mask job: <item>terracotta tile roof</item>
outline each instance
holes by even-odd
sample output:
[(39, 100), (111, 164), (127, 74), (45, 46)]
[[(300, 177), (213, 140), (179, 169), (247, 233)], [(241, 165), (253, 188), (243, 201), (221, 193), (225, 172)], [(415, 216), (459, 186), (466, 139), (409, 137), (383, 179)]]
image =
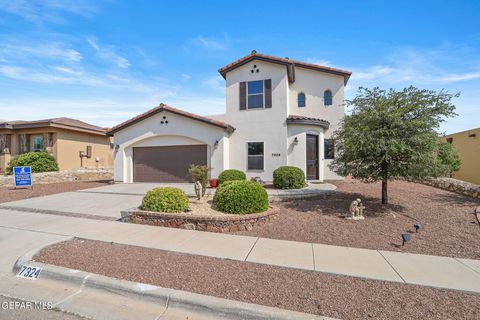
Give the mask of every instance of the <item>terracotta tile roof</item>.
[(295, 73), (294, 68), (297, 67), (305, 68), (328, 73), (340, 75), (344, 77), (345, 85), (352, 74), (352, 72), (335, 68), (304, 62), (294, 60), (286, 58), (282, 58), (258, 53), (256, 51), (252, 51), (252, 53), (233, 62), (223, 67), (218, 70), (221, 75), (225, 78), (227, 73), (232, 70), (253, 60), (259, 60), (285, 65), (287, 66), (287, 70), (289, 74), (289, 78), (290, 82), (295, 82)]
[(112, 135), (116, 132), (136, 123), (141, 121), (163, 111), (166, 111), (195, 120), (202, 122), (222, 128), (230, 132), (234, 132), (235, 128), (228, 124), (224, 122), (211, 118), (203, 116), (198, 115), (175, 108), (169, 106), (165, 104), (161, 103), (160, 105), (145, 112), (135, 117), (125, 121), (116, 126), (115, 126), (108, 131), (107, 134)]
[(327, 120), (317, 118), (298, 115), (289, 115), (286, 120), (287, 124), (303, 124), (318, 125), (324, 127), (325, 129), (329, 129), (330, 124)]
[(106, 132), (103, 128), (75, 119), (64, 117), (59, 118), (55, 118), (39, 120), (29, 121), (20, 120), (0, 122), (0, 128), (15, 129), (35, 128), (46, 127), (59, 127), (77, 131), (86, 131), (95, 133), (100, 134), (105, 134)]

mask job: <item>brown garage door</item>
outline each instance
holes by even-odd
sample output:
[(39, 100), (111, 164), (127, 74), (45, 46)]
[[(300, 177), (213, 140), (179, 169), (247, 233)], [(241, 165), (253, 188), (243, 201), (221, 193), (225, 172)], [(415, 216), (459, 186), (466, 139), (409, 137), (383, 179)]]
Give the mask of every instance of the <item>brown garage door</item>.
[(137, 147), (133, 148), (133, 182), (172, 182), (176, 183), (183, 182), (192, 182), (188, 175), (188, 169), (191, 164), (207, 165), (207, 145), (183, 145), (181, 146), (144, 147)]

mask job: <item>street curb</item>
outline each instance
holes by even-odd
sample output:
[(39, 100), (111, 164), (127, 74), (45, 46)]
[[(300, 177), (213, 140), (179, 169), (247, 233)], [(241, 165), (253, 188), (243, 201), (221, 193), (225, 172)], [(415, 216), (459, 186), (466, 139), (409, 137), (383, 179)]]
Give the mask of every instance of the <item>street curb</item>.
[[(294, 320), (334, 320), (331, 318), (303, 313), (226, 299), (209, 296), (178, 290), (124, 280), (117, 279), (77, 270), (65, 268), (37, 262), (26, 259), (28, 255), (24, 255), (17, 261), (23, 261), (15, 265), (14, 270), (19, 268), (22, 264), (26, 263), (29, 265), (43, 268), (39, 278), (36, 280), (48, 279), (73, 283), (77, 285), (83, 285), (83, 288), (88, 288), (107, 292), (129, 297), (134, 299), (157, 304), (164, 306), (194, 311), (209, 316), (224, 317), (228, 319)], [(29, 253), (29, 257), (35, 254)]]
[(56, 244), (74, 239), (74, 237), (65, 235), (66, 236), (59, 235), (62, 239), (55, 240), (44, 244), (32, 249), (28, 251), (17, 259), (13, 266), (12, 271), (12, 272), (16, 274), (20, 269), (22, 265), (33, 260), (33, 256), (45, 248)]

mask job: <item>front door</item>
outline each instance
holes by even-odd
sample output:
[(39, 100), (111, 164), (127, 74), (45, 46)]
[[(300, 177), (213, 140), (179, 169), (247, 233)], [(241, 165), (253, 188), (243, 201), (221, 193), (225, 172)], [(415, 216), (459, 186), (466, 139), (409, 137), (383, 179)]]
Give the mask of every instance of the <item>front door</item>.
[(307, 180), (319, 180), (319, 163), (318, 140), (318, 135), (307, 135), (306, 152)]

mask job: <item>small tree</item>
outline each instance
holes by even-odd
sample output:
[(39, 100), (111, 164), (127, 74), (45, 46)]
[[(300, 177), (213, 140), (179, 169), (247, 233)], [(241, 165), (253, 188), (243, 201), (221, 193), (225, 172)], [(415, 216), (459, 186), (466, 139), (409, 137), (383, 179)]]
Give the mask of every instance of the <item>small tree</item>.
[(365, 182), (371, 182), (382, 181), (382, 204), (388, 204), (388, 181), (398, 178), (418, 179), (449, 174), (448, 166), (442, 165), (441, 155), (445, 149), (439, 146), (438, 135), (436, 131), (445, 118), (454, 116), (455, 107), (451, 100), (459, 95), (443, 91), (421, 90), (411, 86), (400, 91), (392, 89), (386, 91), (379, 88), (370, 89), (361, 87), (353, 100), (347, 101), (347, 105), (353, 108), (351, 114), (345, 116), (338, 130), (334, 132), (333, 137), (336, 149), (336, 157), (329, 167), (342, 176), (350, 175)]
[(206, 189), (209, 179), (209, 175), (210, 169), (208, 166), (202, 165), (197, 165), (191, 164), (189, 168), (189, 172), (191, 179), (192, 177), (193, 182), (197, 182), (198, 181), (201, 183), (202, 187), (202, 197), (205, 195)]

